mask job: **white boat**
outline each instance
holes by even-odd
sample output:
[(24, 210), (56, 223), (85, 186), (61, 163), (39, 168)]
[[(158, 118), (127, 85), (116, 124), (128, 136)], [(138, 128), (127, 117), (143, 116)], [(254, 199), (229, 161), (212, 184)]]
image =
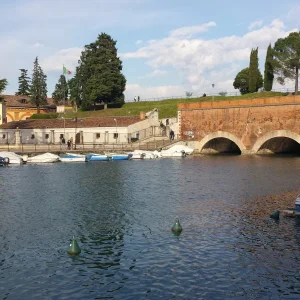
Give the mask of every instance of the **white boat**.
[(4, 152), (0, 152), (0, 157), (7, 158), (8, 158), (9, 162), (9, 164), (20, 164), (18, 165), (26, 163), (26, 161), (24, 161), (23, 157), (13, 152), (9, 152), (3, 151)]
[(133, 150), (135, 151), (131, 152), (132, 156), (132, 159), (153, 159), (159, 157), (156, 155), (151, 151), (137, 150)]
[(156, 151), (153, 152), (157, 155), (159, 156), (157, 157), (184, 157), (192, 153), (193, 151), (193, 149), (189, 147), (182, 145), (175, 145), (170, 148), (166, 150)]
[(59, 158), (61, 162), (85, 162), (86, 160), (86, 155), (77, 154), (71, 153), (66, 153), (66, 155), (61, 155)]
[(59, 160), (59, 156), (51, 153), (46, 153), (38, 155), (32, 157), (28, 157), (27, 163), (51, 163), (58, 162)]

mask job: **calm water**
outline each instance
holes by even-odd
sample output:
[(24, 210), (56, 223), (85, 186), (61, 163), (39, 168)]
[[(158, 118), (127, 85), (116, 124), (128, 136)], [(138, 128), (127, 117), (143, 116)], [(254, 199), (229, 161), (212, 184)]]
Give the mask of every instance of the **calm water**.
[[(182, 159), (165, 159), (146, 161), (124, 161), (69, 164), (29, 165), (0, 168), (0, 299), (300, 299), (300, 224), (294, 219), (282, 219), (278, 222), (265, 218), (247, 218), (238, 211), (252, 197), (300, 188), (300, 158), (284, 157), (208, 156)], [(77, 237), (83, 253), (76, 257), (69, 256), (66, 252), (73, 234)], [(184, 230), (180, 236), (175, 236), (170, 229), (176, 216), (179, 216)]]

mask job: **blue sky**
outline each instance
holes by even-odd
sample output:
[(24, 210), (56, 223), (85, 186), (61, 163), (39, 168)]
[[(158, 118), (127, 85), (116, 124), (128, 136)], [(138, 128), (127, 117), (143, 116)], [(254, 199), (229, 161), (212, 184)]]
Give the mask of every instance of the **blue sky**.
[[(159, 0), (54, 0), (50, 1), (40, 0), (0, 0), (1, 17), (0, 22), (1, 29), (0, 36), (0, 78), (7, 78), (9, 83), (5, 93), (12, 94), (19, 88), (17, 82), (20, 68), (28, 69), (31, 76), (34, 58), (38, 55), (41, 65), (48, 77), (48, 94), (51, 95), (62, 69), (63, 63), (69, 70), (74, 71), (84, 45), (94, 41), (99, 33), (105, 32), (111, 35), (117, 42), (118, 53), (123, 62), (123, 72), (127, 80), (125, 95), (128, 102), (137, 94), (143, 99), (183, 95), (188, 91), (198, 94), (226, 91), (235, 92), (232, 83), (237, 72), (248, 65), (251, 48), (259, 47), (260, 67), (263, 72), (266, 49), (269, 43), (274, 43), (278, 38), (287, 36), (291, 31), (300, 29), (300, 2), (295, 0), (277, 1), (241, 1)], [(274, 88), (283, 88), (276, 84)], [(213, 90), (211, 84), (216, 84)], [(293, 86), (288, 83), (286, 87)]]

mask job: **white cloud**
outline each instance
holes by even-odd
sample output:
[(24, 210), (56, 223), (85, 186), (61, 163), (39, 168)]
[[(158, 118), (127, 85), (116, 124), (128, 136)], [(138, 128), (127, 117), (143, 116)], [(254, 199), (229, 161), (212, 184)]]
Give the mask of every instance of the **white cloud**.
[(198, 26), (182, 27), (175, 30), (171, 31), (170, 36), (173, 37), (190, 37), (199, 33), (202, 33), (208, 31), (209, 28), (212, 27), (216, 26), (216, 23), (214, 22), (211, 22)]
[(44, 47), (44, 44), (38, 42), (34, 44), (33, 47), (35, 48)]
[(64, 49), (59, 51), (54, 54), (43, 59), (42, 59), (40, 63), (44, 70), (47, 71), (61, 71), (63, 67), (64, 64), (67, 69), (68, 69), (72, 71), (75, 69), (78, 64), (78, 61), (82, 52), (83, 48), (75, 47), (76, 48)]
[(256, 28), (260, 28), (263, 24), (263, 21), (261, 20), (257, 21), (255, 21), (251, 23), (248, 27), (249, 32), (250, 31)]
[(143, 43), (143, 41), (142, 40), (138, 40), (134, 43), (137, 45), (139, 45)]
[[(216, 39), (190, 38), (194, 34), (203, 31), (214, 25), (213, 22), (194, 27), (185, 27), (174, 30), (165, 38), (148, 41), (145, 45), (134, 52), (124, 53), (120, 56), (124, 59), (145, 59), (145, 63), (154, 69), (166, 67), (175, 69), (178, 75), (185, 78), (184, 87), (185, 90), (192, 90), (200, 93), (213, 91), (211, 86), (212, 82), (216, 84), (214, 91), (216, 92), (221, 90), (234, 91), (232, 83), (237, 72), (248, 66), (251, 48), (259, 47), (259, 52), (260, 58), (264, 59), (265, 52), (270, 42), (274, 43), (279, 38), (287, 36), (290, 32), (284, 30), (284, 23), (276, 18), (270, 24), (249, 32), (241, 36), (232, 35)], [(260, 59), (260, 66), (263, 67), (263, 61)]]
[(146, 77), (150, 78), (163, 76), (167, 74), (169, 72), (165, 70), (161, 70), (157, 69), (152, 72), (141, 77), (142, 78), (148, 78)]

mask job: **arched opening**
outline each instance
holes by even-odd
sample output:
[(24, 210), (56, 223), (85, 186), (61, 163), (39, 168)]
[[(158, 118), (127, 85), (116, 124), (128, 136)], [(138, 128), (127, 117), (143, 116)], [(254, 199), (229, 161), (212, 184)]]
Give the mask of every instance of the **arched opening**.
[(235, 143), (231, 140), (227, 138), (222, 137), (218, 137), (210, 140), (206, 143), (204, 145), (202, 148), (201, 153), (210, 154), (214, 154), (218, 153), (225, 154), (234, 154), (239, 155), (241, 154), (241, 150), (236, 143)]
[(283, 136), (279, 137), (274, 137), (269, 139), (263, 143), (260, 147), (257, 152), (257, 154), (300, 154), (300, 144), (296, 141), (291, 138), (287, 137), (281, 137)]

